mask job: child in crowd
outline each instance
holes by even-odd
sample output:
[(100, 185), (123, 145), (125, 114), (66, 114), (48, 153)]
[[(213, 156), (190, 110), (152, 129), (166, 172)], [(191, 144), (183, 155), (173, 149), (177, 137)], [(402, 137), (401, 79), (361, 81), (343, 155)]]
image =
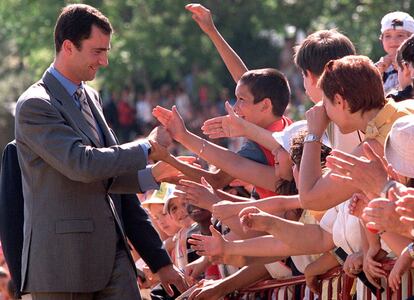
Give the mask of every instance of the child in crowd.
[(381, 19), (381, 33), (380, 38), (383, 48), (386, 53), (376, 64), (382, 76), (384, 87), (384, 91), (385, 95), (397, 91), (399, 87), (396, 63), (397, 50), (403, 41), (407, 39), (410, 35), (414, 33), (414, 18), (407, 13), (399, 11), (395, 11), (387, 14)]
[(389, 94), (388, 97), (392, 98), (396, 102), (402, 101), (408, 99), (413, 99), (413, 85), (411, 73), (410, 64), (402, 59), (402, 51), (410, 51), (414, 52), (414, 45), (410, 45), (411, 37), (401, 44), (397, 51), (396, 58), (396, 62), (398, 74), (398, 81), (399, 87), (398, 91)]

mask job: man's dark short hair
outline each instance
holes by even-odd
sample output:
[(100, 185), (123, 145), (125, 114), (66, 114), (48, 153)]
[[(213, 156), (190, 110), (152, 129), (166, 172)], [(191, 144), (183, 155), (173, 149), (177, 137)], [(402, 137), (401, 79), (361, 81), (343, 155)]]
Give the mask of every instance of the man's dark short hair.
[(113, 30), (111, 24), (106, 16), (105, 16), (97, 9), (91, 6), (83, 4), (74, 4), (64, 7), (56, 22), (54, 34), (56, 54), (60, 52), (62, 45), (65, 40), (69, 40), (80, 50), (82, 40), (90, 38), (90, 36), (93, 25), (97, 26), (100, 30), (106, 34), (110, 35)]
[(308, 71), (315, 75), (320, 76), (322, 73), (327, 62), (331, 60), (341, 58), (348, 55), (355, 55), (356, 52), (353, 43), (344, 35), (333, 29), (331, 30), (321, 30), (314, 33), (305, 38), (301, 44), (295, 47), (294, 62), (301, 69), (304, 74)]
[(243, 74), (239, 81), (239, 83), (247, 86), (254, 97), (254, 103), (258, 103), (262, 101), (266, 98), (270, 98), (272, 105), (272, 111), (275, 116), (282, 116), (290, 100), (291, 93), (287, 79), (280, 71), (270, 68), (251, 70)]

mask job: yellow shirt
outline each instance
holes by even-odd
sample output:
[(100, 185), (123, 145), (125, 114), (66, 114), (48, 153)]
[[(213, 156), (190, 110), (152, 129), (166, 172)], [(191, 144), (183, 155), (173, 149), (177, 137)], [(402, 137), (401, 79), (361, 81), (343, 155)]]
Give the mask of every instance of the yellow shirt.
[(387, 99), (387, 101), (385, 105), (374, 118), (369, 122), (365, 131), (365, 140), (370, 139), (374, 139), (378, 141), (381, 145), (384, 145), (386, 137), (390, 131), (393, 124), (397, 119), (405, 115), (414, 114), (414, 100), (407, 100), (397, 103), (391, 99)]

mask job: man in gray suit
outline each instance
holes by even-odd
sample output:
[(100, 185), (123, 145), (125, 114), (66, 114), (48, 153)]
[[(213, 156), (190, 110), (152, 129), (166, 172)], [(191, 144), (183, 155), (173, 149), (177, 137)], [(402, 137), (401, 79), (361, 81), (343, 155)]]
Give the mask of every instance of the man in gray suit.
[[(55, 28), (56, 59), (39, 81), (27, 89), (18, 100), (16, 111), (16, 136), (18, 157), (21, 168), (24, 199), (24, 232), (22, 258), (22, 290), (32, 293), (33, 299), (117, 299), (140, 299), (134, 268), (126, 240), (128, 236), (152, 270), (158, 274), (168, 291), (172, 292), (169, 284), (174, 284), (181, 292), (185, 287), (183, 276), (173, 266), (158, 237), (136, 199), (117, 197), (113, 201), (109, 193), (132, 194), (156, 187), (170, 167), (158, 164), (146, 168), (147, 158), (151, 158), (150, 144), (134, 142), (118, 145), (102, 114), (102, 104), (98, 93), (84, 83), (94, 79), (98, 68), (107, 66), (112, 28), (110, 23), (104, 15), (91, 6), (78, 4), (65, 7), (58, 18)], [(162, 130), (156, 130), (148, 137), (164, 144), (169, 137)], [(142, 242), (137, 242), (137, 233), (141, 236)]]

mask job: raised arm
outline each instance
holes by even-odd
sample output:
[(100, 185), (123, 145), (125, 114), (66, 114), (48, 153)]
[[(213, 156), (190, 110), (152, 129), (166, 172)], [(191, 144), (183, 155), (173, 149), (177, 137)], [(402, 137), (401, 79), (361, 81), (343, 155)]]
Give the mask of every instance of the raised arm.
[(192, 17), (199, 26), (203, 31), (210, 39), (212, 41), (218, 52), (232, 76), (236, 84), (243, 74), (248, 70), (244, 63), (234, 50), (230, 46), (222, 36), (215, 26), (212, 18), (210, 10), (206, 8), (200, 4), (189, 4), (184, 7), (192, 13)]
[(231, 176), (248, 182), (271, 191), (275, 191), (277, 181), (280, 179), (275, 177), (274, 167), (258, 163), (240, 156), (235, 153), (199, 137), (187, 130), (182, 119), (174, 105), (172, 111), (158, 106), (153, 110), (153, 114), (168, 130), (174, 139), (191, 151), (222, 170)]
[[(348, 182), (343, 182), (338, 189), (338, 181), (332, 178), (331, 172), (323, 174), (320, 163), (321, 144), (318, 142), (306, 142), (304, 146), (303, 156), (301, 162), (299, 185), (299, 191), (301, 203), (303, 208), (317, 210), (325, 210), (334, 206), (348, 199), (355, 193), (360, 192), (360, 190)], [(306, 115), (308, 127), (308, 131), (316, 136), (321, 137), (326, 129), (329, 121), (324, 107), (321, 102), (307, 111)], [(383, 156), (383, 150), (381, 145), (374, 140), (367, 141), (379, 156)], [(365, 156), (361, 145), (356, 148), (352, 154), (357, 157)]]

